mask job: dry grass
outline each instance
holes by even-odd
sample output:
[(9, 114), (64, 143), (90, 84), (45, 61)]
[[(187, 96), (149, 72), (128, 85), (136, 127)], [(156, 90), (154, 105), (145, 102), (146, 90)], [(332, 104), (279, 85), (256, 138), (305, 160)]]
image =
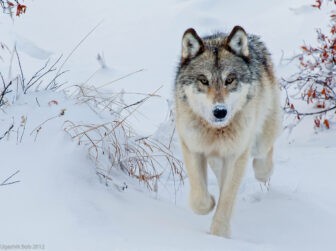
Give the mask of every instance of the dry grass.
[[(173, 176), (174, 184), (178, 181), (183, 183), (183, 173), (182, 162), (173, 155), (170, 144), (166, 145), (149, 136), (145, 137), (139, 136), (126, 120), (135, 113), (140, 106), (150, 98), (157, 96), (157, 90), (151, 94), (141, 93), (127, 93), (132, 95), (136, 95), (140, 97), (138, 101), (131, 104), (126, 104), (123, 99), (125, 93), (113, 93), (101, 92), (100, 88), (142, 71), (143, 69), (126, 75), (120, 78), (104, 84), (97, 88), (93, 87), (88, 87), (84, 85), (74, 87), (78, 90), (72, 96), (81, 104), (86, 104), (93, 112), (106, 118), (106, 112), (112, 119), (97, 124), (81, 123), (76, 123), (69, 120), (65, 121), (65, 131), (69, 133), (73, 139), (77, 140), (79, 144), (88, 146), (90, 158), (94, 160), (96, 164), (98, 174), (106, 180), (116, 184), (112, 175), (112, 170), (117, 169), (121, 170), (145, 185), (151, 190), (156, 191), (157, 189), (159, 180), (165, 172), (169, 172), (169, 176)], [(20, 93), (25, 94), (30, 91), (37, 91), (42, 89), (56, 91), (66, 83), (61, 83), (57, 80), (67, 71), (60, 71), (74, 52), (85, 40), (102, 23), (100, 22), (82, 39), (59, 66), (62, 56), (53, 62), (48, 61), (29, 78), (26, 78), (22, 67), (20, 56), (15, 46), (12, 52), (0, 42), (0, 48), (5, 48), (10, 55), (9, 70), (9, 75), (10, 81), (6, 81), (0, 72), (0, 107), (8, 103), (9, 99), (16, 100)], [(35, 140), (43, 124), (64, 114), (64, 109), (60, 114), (48, 119), (36, 127), (31, 133), (31, 135), (35, 132)], [(11, 75), (14, 60), (17, 61), (19, 73), (13, 78)], [(0, 140), (6, 136), (14, 128), (13, 124), (0, 138)], [(25, 127), (25, 122), (20, 139), (21, 142)], [(12, 97), (7, 97), (12, 92)], [(51, 73), (56, 73), (53, 77)]]
[[(119, 169), (143, 183), (152, 191), (157, 191), (158, 183), (163, 174), (168, 171), (174, 180), (174, 184), (177, 182), (183, 182), (183, 175), (182, 162), (174, 156), (171, 150), (170, 144), (166, 145), (150, 137), (142, 137), (138, 135), (132, 127), (128, 124), (127, 119), (135, 113), (142, 104), (152, 97), (158, 97), (157, 90), (152, 93), (126, 93), (135, 97), (139, 97), (139, 101), (129, 104), (124, 103), (124, 92), (115, 93), (103, 92), (99, 89), (124, 78), (142, 71), (142, 69), (121, 77), (111, 82), (106, 83), (97, 88), (95, 87), (88, 87), (84, 84), (75, 86), (76, 90), (72, 95), (72, 98), (76, 99), (78, 104), (85, 104), (99, 117), (112, 119), (107, 120), (102, 119), (103, 123), (79, 123), (68, 120), (65, 123), (65, 131), (69, 133), (79, 144), (88, 146), (90, 158), (94, 160), (96, 164), (98, 174), (105, 179), (106, 182), (110, 181), (116, 185), (117, 179), (112, 177), (113, 170)], [(53, 62), (48, 61), (29, 78), (27, 78), (22, 67), (20, 56), (15, 47), (12, 51), (8, 51), (12, 57), (9, 66), (9, 72), (12, 71), (13, 60), (17, 60), (18, 72), (14, 78), (10, 81), (6, 81), (0, 72), (0, 108), (9, 103), (8, 100), (16, 100), (19, 94), (25, 94), (32, 91), (37, 91), (43, 89), (56, 91), (65, 84), (59, 83), (58, 78), (66, 72), (60, 70), (70, 56), (59, 66), (62, 56)], [(64, 110), (58, 115), (50, 118), (39, 125), (32, 131), (30, 135), (35, 133), (35, 140), (43, 124), (64, 114)], [(21, 142), (25, 127), (25, 122), (22, 127), (22, 132), (21, 137), (17, 131), (17, 142)], [(5, 133), (1, 134), (0, 140), (6, 136), (14, 127), (10, 127)]]
[(126, 120), (135, 113), (140, 106), (150, 98), (159, 95), (155, 94), (158, 90), (150, 94), (137, 94), (144, 97), (133, 104), (127, 105), (123, 100), (124, 93), (114, 93), (100, 92), (98, 88), (92, 87), (77, 86), (78, 89), (74, 95), (80, 104), (86, 103), (95, 113), (100, 114), (108, 112), (113, 119), (107, 122), (99, 124), (79, 124), (69, 120), (65, 122), (65, 129), (79, 144), (88, 146), (89, 152), (89, 157), (95, 161), (97, 168), (97, 173), (107, 181), (113, 181), (112, 170), (117, 168), (146, 185), (147, 188), (153, 191), (157, 190), (158, 183), (160, 178), (164, 172), (168, 171), (173, 175), (174, 181), (183, 182), (183, 175), (182, 162), (173, 155), (169, 145), (167, 146), (150, 137), (140, 137)]

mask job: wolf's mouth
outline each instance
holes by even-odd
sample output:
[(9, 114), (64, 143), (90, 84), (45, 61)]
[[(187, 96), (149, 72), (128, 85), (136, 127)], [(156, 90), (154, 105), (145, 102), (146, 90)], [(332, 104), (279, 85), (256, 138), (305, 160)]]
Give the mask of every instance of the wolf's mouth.
[(211, 124), (215, 127), (225, 127), (228, 123), (229, 120), (228, 117), (226, 117), (222, 119), (215, 118), (208, 122), (210, 122), (210, 124)]

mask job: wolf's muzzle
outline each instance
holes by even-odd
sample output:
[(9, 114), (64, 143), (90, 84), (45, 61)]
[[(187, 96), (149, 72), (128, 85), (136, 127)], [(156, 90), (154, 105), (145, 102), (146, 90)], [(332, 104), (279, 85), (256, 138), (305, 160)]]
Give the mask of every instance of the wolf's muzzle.
[(213, 114), (215, 118), (220, 119), (224, 119), (227, 114), (227, 109), (223, 106), (216, 106), (213, 111)]

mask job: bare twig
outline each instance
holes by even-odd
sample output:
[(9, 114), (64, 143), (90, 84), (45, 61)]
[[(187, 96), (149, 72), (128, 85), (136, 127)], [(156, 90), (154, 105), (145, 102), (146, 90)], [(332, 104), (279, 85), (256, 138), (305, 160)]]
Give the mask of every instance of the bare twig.
[[(36, 72), (24, 87), (23, 91), (26, 94), (28, 90), (44, 77), (57, 69), (55, 67), (61, 59), (62, 58), (62, 54), (61, 56), (59, 56), (55, 62), (47, 69), (45, 68), (48, 66), (49, 62), (49, 59), (43, 67)], [(48, 85), (46, 89), (48, 89), (49, 85), (54, 82), (57, 78), (65, 72), (60, 73), (62, 74), (56, 74), (56, 75), (53, 79)], [(42, 81), (38, 84), (40, 85)], [(44, 72), (42, 71), (45, 70)]]
[(12, 124), (11, 125), (7, 131), (3, 134), (4, 135), (0, 137), (0, 141), (1, 140), (7, 135), (8, 135), (13, 128), (14, 127), (14, 123)]
[(48, 90), (50, 87), (51, 85), (51, 89), (58, 88), (58, 87), (55, 82), (58, 77), (59, 79), (59, 77), (67, 72), (68, 72), (68, 70), (64, 70), (66, 71), (63, 71), (57, 74), (50, 82), (45, 88), (45, 90)]
[[(39, 77), (40, 72), (42, 72), (48, 65), (50, 61), (50, 57), (46, 62), (45, 65), (36, 72), (27, 83), (27, 86), (29, 86), (31, 82), (32, 81), (36, 78)], [(57, 61), (56, 62), (57, 64)]]
[(2, 186), (14, 184), (20, 182), (19, 180), (8, 182), (9, 180), (19, 173), (19, 170), (17, 171), (4, 180), (1, 184), (0, 182), (0, 186)]
[(0, 76), (3, 84), (3, 88), (6, 88), (6, 84), (3, 76), (1, 72), (0, 71)]
[(121, 77), (109, 82), (102, 85), (96, 88), (99, 89), (106, 86), (116, 82), (122, 79), (126, 78), (130, 76), (138, 73), (144, 71), (144, 69), (140, 69), (140, 70), (135, 71), (127, 74)]
[(17, 57), (18, 62), (21, 75), (21, 83), (23, 89), (25, 85), (25, 81), (22, 67), (20, 58), (17, 50), (16, 45), (14, 47), (14, 51)]
[(27, 117), (22, 116), (22, 121), (21, 126), (23, 126), (22, 135), (21, 133), (20, 142), (21, 144), (22, 140), (25, 130), (27, 121)]
[(51, 117), (46, 120), (40, 124), (35, 128), (31, 131), (30, 136), (32, 135), (34, 131), (38, 131), (36, 132), (40, 131), (41, 127), (42, 129), (42, 125), (43, 125), (49, 121), (54, 119), (60, 116), (61, 115), (58, 115)]
[(13, 81), (11, 81), (7, 84), (8, 85), (4, 84), (4, 89), (1, 91), (0, 96), (0, 108), (4, 103), (4, 99), (5, 95), (11, 92), (11, 90), (9, 90), (9, 88), (13, 83)]
[(61, 65), (56, 73), (56, 77), (58, 75), (65, 64), (73, 54), (78, 48), (92, 33), (102, 24), (104, 20), (101, 20), (95, 27), (86, 34), (74, 48), (69, 54)]

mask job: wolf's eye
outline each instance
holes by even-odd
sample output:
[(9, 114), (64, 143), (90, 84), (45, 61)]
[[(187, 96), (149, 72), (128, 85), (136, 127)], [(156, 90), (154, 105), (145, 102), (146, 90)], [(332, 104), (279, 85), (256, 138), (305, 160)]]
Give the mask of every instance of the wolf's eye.
[(225, 85), (228, 85), (234, 82), (235, 78), (236, 79), (234, 75), (230, 75), (226, 78)]
[(207, 85), (208, 87), (209, 83), (207, 79), (204, 75), (200, 75), (198, 78), (198, 79), (203, 85)]

